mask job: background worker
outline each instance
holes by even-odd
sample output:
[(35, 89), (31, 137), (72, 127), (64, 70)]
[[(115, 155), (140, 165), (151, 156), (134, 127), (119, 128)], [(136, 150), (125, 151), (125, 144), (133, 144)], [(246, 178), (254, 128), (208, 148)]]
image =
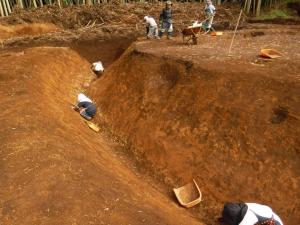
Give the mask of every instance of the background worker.
[(91, 99), (90, 99), (82, 93), (81, 93), (79, 94), (78, 95), (78, 99), (77, 97), (78, 102), (76, 107), (74, 107), (74, 110), (78, 111), (82, 117), (83, 117), (88, 120), (91, 120), (94, 116), (95, 115), (97, 110), (95, 105), (92, 103)]
[(92, 67), (93, 72), (95, 73), (97, 77), (99, 77), (103, 74), (104, 70), (104, 69), (103, 65), (101, 61), (98, 61), (93, 63), (91, 69)]
[(155, 38), (159, 38), (158, 35), (158, 29), (157, 24), (154, 19), (154, 18), (149, 16), (145, 16), (144, 19), (144, 20), (146, 24), (147, 39), (148, 37), (149, 39), (155, 37)]
[(159, 37), (161, 38), (164, 32), (167, 31), (168, 39), (171, 39), (172, 37), (173, 28), (172, 21), (172, 2), (167, 0), (165, 8), (162, 11), (160, 15), (160, 28)]
[(264, 205), (253, 203), (226, 203), (223, 208), (222, 217), (218, 220), (222, 223), (220, 224), (229, 225), (283, 225), (283, 223), (279, 217), (279, 216), (274, 213), (270, 207)]
[(206, 31), (207, 32), (208, 32), (212, 29), (212, 25), (215, 14), (216, 9), (214, 5), (213, 5), (211, 0), (206, 0), (205, 9), (204, 9), (206, 17), (205, 25)]

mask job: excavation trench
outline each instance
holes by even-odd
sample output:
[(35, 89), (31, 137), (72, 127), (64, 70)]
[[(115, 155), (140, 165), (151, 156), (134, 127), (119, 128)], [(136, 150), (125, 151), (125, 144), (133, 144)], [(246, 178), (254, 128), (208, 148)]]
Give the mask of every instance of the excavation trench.
[[(210, 56), (208, 52), (203, 51), (202, 54), (190, 59), (183, 58), (191, 47), (182, 47), (178, 51), (178, 43), (168, 44), (143, 41), (132, 45), (123, 56), (111, 66), (104, 76), (94, 83), (89, 92), (101, 108), (101, 117), (95, 118), (98, 123), (109, 124), (114, 133), (124, 141), (127, 152), (137, 162), (137, 166), (144, 174), (149, 174), (170, 189), (175, 186), (179, 186), (195, 178), (203, 192), (205, 201), (200, 206), (188, 211), (209, 224), (215, 224), (223, 203), (229, 201), (259, 202), (271, 205), (287, 224), (297, 224), (300, 215), (294, 210), (299, 207), (299, 148), (300, 144), (299, 133), (299, 91), (300, 85), (297, 73), (300, 65), (290, 66), (290, 62), (284, 62), (280, 65), (275, 62), (261, 66), (249, 66), (248, 60), (252, 60), (251, 56), (246, 60)], [(287, 201), (293, 204), (287, 206)]]
[(0, 101), (2, 116), (0, 120), (1, 163), (0, 194), (1, 224), (138, 224), (187, 224), (202, 224), (198, 219), (192, 218), (171, 201), (150, 183), (145, 182), (145, 178), (126, 162), (124, 157), (113, 150), (118, 147), (104, 137), (90, 130), (79, 115), (71, 109), (70, 104), (74, 102), (78, 93), (83, 90), (82, 84), (90, 79), (93, 75), (88, 61), (72, 49), (65, 47), (48, 47), (44, 46), (27, 48), (17, 51), (0, 53), (0, 82), (1, 88), (0, 92), (3, 97)]
[[(6, 46), (0, 53), (0, 94), (6, 98), (0, 99), (2, 113), (0, 133), (1, 149), (1, 223), (6, 224), (26, 224), (41, 223), (56, 224), (186, 224), (215, 224), (224, 201), (248, 201), (268, 204), (280, 215), (287, 224), (296, 225), (299, 220), (299, 145), (299, 99), (298, 57), (292, 66), (289, 61), (283, 61), (280, 65), (264, 61), (253, 61), (250, 50), (245, 54), (246, 59), (216, 58), (216, 53), (186, 46), (182, 47), (181, 42), (163, 42), (139, 41), (132, 44), (134, 38), (112, 38), (103, 40), (89, 39), (66, 41), (54, 39), (23, 40), (17, 45)], [(69, 105), (80, 91), (85, 91), (98, 105), (98, 113), (94, 121), (100, 124), (102, 131), (100, 135), (91, 131), (76, 113), (71, 110)], [(194, 209), (184, 210), (179, 207), (170, 189), (196, 179), (203, 193), (204, 201)], [(89, 90), (84, 90), (82, 84), (93, 79), (90, 63), (97, 60), (103, 61), (106, 70), (103, 76), (91, 83)], [(107, 140), (106, 133), (120, 142), (121, 147)], [(210, 49), (202, 42), (199, 48)], [(255, 63), (252, 67), (247, 64), (250, 59)], [(213, 44), (221, 44), (217, 38)]]

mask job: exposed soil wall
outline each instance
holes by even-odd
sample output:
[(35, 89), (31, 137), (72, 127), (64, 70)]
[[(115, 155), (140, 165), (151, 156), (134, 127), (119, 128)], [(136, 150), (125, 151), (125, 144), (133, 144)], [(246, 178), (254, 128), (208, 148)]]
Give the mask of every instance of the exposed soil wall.
[(92, 88), (91, 93), (99, 105), (103, 114), (103, 119), (111, 125), (115, 131), (128, 142), (130, 153), (135, 155), (140, 167), (151, 171), (160, 179), (171, 186), (181, 185), (195, 177), (203, 192), (204, 201), (198, 208), (191, 211), (209, 224), (214, 224), (224, 201), (236, 201), (257, 202), (270, 205), (282, 218), (286, 224), (296, 225), (300, 219), (299, 209), (300, 161), (300, 121), (299, 116), (300, 84), (298, 79), (279, 79), (266, 68), (250, 69), (244, 64), (228, 64), (220, 62), (207, 64), (195, 64), (190, 61), (180, 60), (166, 56), (161, 57), (144, 52), (133, 46), (127, 53), (120, 58)]
[(101, 136), (90, 129), (76, 112), (71, 109), (70, 104), (75, 102), (78, 92), (82, 91), (81, 84), (91, 77), (90, 63), (69, 48), (53, 47), (30, 48), (20, 52), (0, 53), (0, 93), (2, 97), (0, 101), (1, 116), (0, 121), (0, 223), (4, 225), (17, 224), (117, 224), (156, 224), (165, 225), (184, 224), (201, 225), (202, 223), (188, 215), (162, 194), (148, 184), (123, 162), (121, 156), (117, 156), (110, 145)]

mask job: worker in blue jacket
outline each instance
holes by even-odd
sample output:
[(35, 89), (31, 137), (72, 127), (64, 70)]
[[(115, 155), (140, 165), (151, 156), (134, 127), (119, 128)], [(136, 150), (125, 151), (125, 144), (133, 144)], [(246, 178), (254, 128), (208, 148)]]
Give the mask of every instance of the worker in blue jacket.
[(165, 32), (166, 31), (167, 31), (168, 39), (171, 39), (172, 37), (173, 30), (172, 19), (172, 2), (167, 0), (165, 8), (162, 11), (160, 15), (160, 26), (159, 37), (161, 38)]

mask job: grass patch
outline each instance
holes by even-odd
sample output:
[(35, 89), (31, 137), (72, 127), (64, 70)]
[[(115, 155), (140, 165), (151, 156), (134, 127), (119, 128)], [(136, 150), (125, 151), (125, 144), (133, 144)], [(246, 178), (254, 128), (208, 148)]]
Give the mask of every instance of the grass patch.
[(260, 19), (268, 19), (281, 18), (285, 19), (290, 18), (292, 17), (287, 9), (274, 9), (272, 10), (271, 10), (267, 12), (261, 13), (263, 14), (256, 18)]

